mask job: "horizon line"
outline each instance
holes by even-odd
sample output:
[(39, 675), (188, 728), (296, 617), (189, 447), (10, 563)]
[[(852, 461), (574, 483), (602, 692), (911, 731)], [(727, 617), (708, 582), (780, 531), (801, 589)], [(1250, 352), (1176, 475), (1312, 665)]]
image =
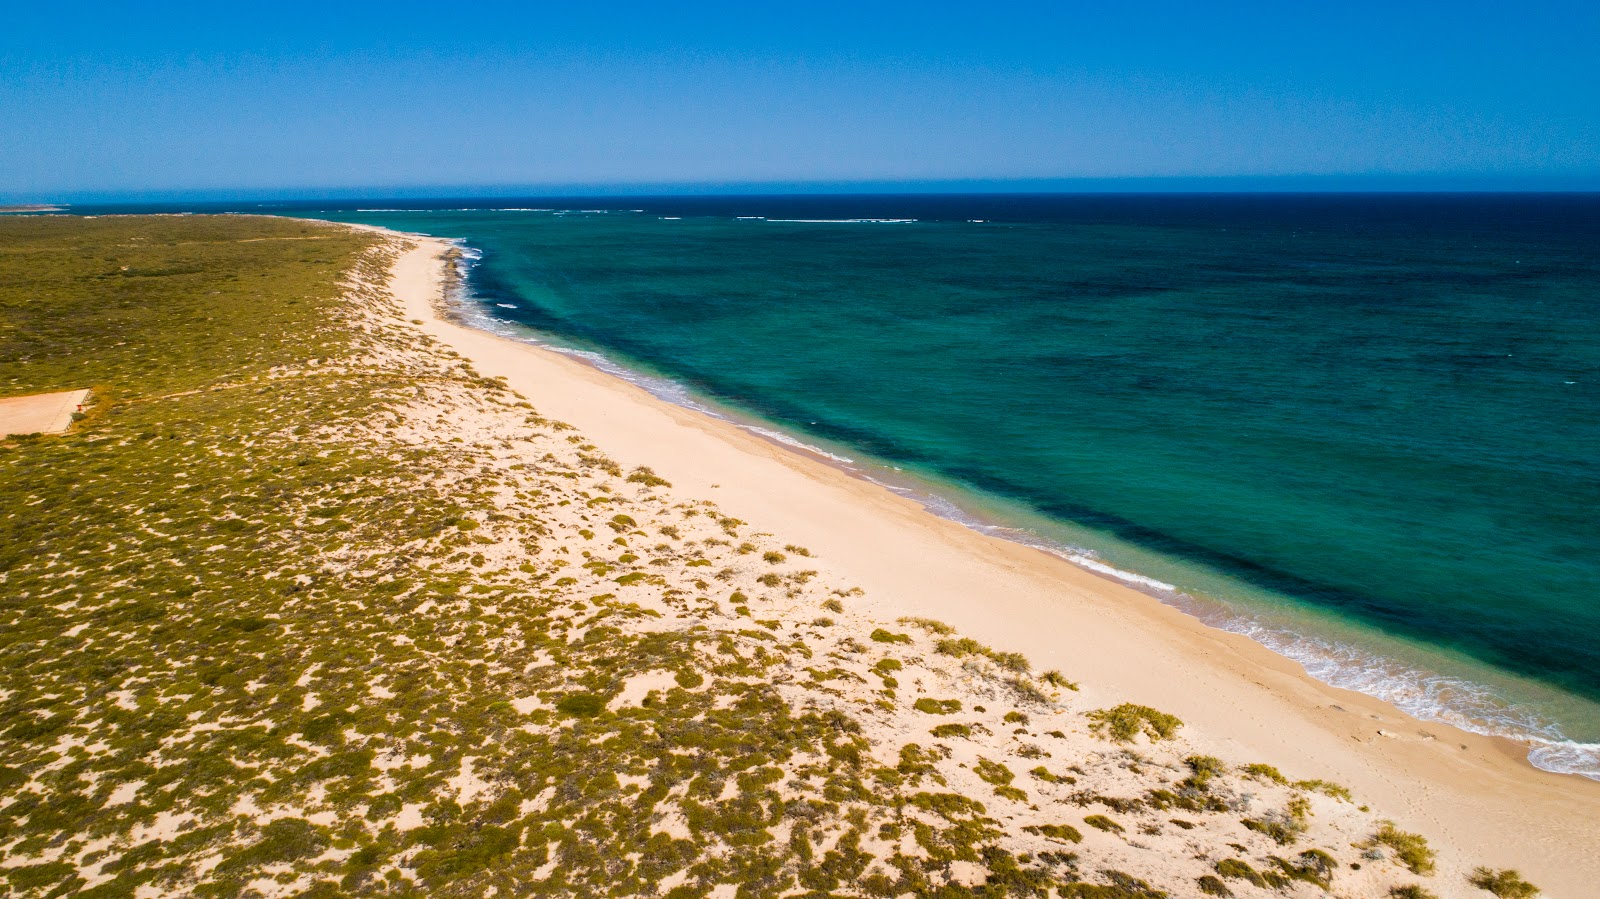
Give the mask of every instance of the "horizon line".
[(1071, 178), (984, 178), (889, 180), (883, 179), (758, 181), (513, 183), (316, 186), (213, 187), (47, 191), (31, 192), (0, 190), (0, 205), (114, 205), (172, 202), (230, 202), (361, 199), (439, 199), (509, 197), (630, 197), (826, 195), (1187, 194), (1450, 194), (1583, 194), (1600, 192), (1600, 173), (1590, 175), (1512, 176), (1466, 175), (1280, 175), (1075, 177)]

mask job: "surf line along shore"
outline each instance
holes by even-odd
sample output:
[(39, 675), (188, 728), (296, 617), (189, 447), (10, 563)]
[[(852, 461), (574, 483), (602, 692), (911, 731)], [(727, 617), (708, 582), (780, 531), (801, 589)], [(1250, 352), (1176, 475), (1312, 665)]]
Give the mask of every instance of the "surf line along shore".
[(393, 266), (391, 288), (419, 329), (459, 353), (486, 377), (501, 377), (544, 415), (574, 424), (625, 467), (647, 465), (688, 493), (714, 499), (725, 512), (818, 551), (818, 567), (865, 590), (858, 607), (887, 621), (909, 614), (937, 618), (990, 645), (1021, 652), (1043, 668), (1056, 668), (1081, 681), (1085, 697), (1104, 705), (1133, 701), (1154, 706), (1184, 719), (1190, 740), (1226, 758), (1270, 764), (1345, 785), (1406, 829), (1421, 831), (1458, 857), (1517, 868), (1552, 896), (1584, 896), (1600, 876), (1600, 782), (1538, 770), (1526, 761), (1527, 746), (1413, 718), (1383, 701), (1315, 681), (1297, 664), (1242, 636), (1214, 629), (1137, 591), (1034, 549), (982, 534), (930, 513), (911, 500), (719, 420), (656, 398), (641, 388), (568, 356), (457, 323), (444, 308), (451, 242), (354, 224), (408, 245)]

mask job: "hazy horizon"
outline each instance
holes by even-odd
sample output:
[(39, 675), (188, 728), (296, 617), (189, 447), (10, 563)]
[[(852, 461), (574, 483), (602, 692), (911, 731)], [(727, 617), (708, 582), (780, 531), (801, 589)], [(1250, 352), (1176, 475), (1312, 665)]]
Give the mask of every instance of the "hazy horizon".
[(0, 202), (18, 205), (98, 206), (313, 201), (495, 199), (626, 198), (689, 196), (897, 195), (1250, 194), (1301, 194), (1434, 193), (1442, 194), (1545, 193), (1600, 193), (1600, 177), (1581, 179), (1446, 178), (1337, 176), (1313, 178), (1286, 176), (1279, 178), (1147, 178), (1020, 180), (1012, 181), (967, 179), (931, 182), (802, 182), (614, 184), (356, 186), (170, 190), (70, 191), (38, 196), (0, 196)]

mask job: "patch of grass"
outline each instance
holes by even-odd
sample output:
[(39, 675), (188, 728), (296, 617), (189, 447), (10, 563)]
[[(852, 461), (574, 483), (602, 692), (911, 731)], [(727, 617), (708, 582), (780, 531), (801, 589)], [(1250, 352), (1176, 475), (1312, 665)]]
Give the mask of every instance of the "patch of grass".
[(1091, 730), (1096, 734), (1118, 742), (1132, 742), (1141, 732), (1153, 741), (1173, 738), (1183, 722), (1176, 717), (1142, 705), (1125, 703), (1112, 708), (1090, 711), (1087, 715), (1091, 722)]
[(1211, 780), (1226, 773), (1226, 765), (1220, 760), (1211, 756), (1188, 756), (1184, 761), (1193, 774), (1183, 784), (1202, 791), (1208, 788)]
[(876, 628), (871, 633), (869, 638), (875, 642), (907, 644), (911, 643), (910, 635), (893, 633), (881, 628)]
[(1315, 848), (1301, 853), (1294, 862), (1274, 856), (1270, 859), (1283, 875), (1292, 881), (1301, 881), (1315, 884), (1325, 890), (1330, 888), (1333, 875), (1338, 866), (1336, 861), (1324, 851)]
[(631, 483), (638, 483), (650, 487), (672, 487), (671, 483), (656, 475), (654, 471), (648, 467), (641, 466), (631, 471), (626, 480)]
[(1391, 899), (1439, 899), (1436, 895), (1420, 886), (1415, 884), (1391, 887), (1388, 894)]
[(1469, 877), (1469, 882), (1480, 889), (1491, 893), (1500, 899), (1528, 899), (1539, 894), (1541, 890), (1523, 879), (1517, 871), (1510, 869), (1496, 870), (1485, 867), (1477, 867)]
[(929, 697), (923, 697), (916, 700), (913, 704), (913, 708), (923, 713), (942, 715), (953, 714), (961, 711), (962, 703), (957, 699), (936, 699)]
[(1248, 829), (1267, 835), (1279, 845), (1290, 845), (1296, 842), (1307, 829), (1310, 810), (1309, 803), (1304, 797), (1295, 797), (1290, 800), (1285, 810), (1277, 812), (1270, 812), (1262, 817), (1242, 819), (1241, 823)]
[(1083, 834), (1074, 827), (1066, 824), (1044, 824), (1042, 825), (1030, 825), (1023, 828), (1024, 832), (1041, 836), (1061, 842), (1070, 843), (1081, 843)]
[(903, 625), (917, 627), (928, 633), (940, 636), (947, 636), (955, 633), (955, 629), (947, 624), (930, 618), (911, 616), (898, 618), (896, 622)]
[(976, 655), (987, 658), (1002, 669), (1018, 673), (1026, 673), (1032, 668), (1026, 657), (1018, 653), (996, 651), (970, 638), (947, 637), (936, 641), (934, 650), (938, 653), (958, 658)]
[(594, 717), (605, 710), (605, 701), (602, 697), (586, 693), (577, 693), (565, 697), (556, 704), (556, 710), (564, 715), (581, 718)]
[(1261, 763), (1252, 763), (1240, 769), (1243, 774), (1248, 777), (1281, 785), (1288, 785), (1288, 780), (1276, 767)]
[(1056, 775), (1041, 765), (1029, 770), (1029, 773), (1036, 778), (1047, 783), (1056, 784), (1072, 784), (1076, 783), (1076, 779), (1069, 775)]
[(1425, 838), (1420, 835), (1399, 830), (1393, 823), (1387, 821), (1382, 823), (1379, 829), (1370, 839), (1367, 845), (1374, 846), (1386, 846), (1394, 852), (1396, 860), (1414, 874), (1429, 875), (1434, 872), (1436, 853), (1428, 846)]
[(1059, 888), (1059, 895), (1065, 899), (1166, 899), (1168, 894), (1164, 891), (1156, 889), (1146, 882), (1120, 871), (1103, 868), (1099, 873), (1109, 881), (1105, 884), (1093, 884), (1079, 881), (1067, 884)]
[(1327, 796), (1347, 802), (1353, 802), (1352, 794), (1348, 789), (1341, 785), (1324, 780), (1314, 779), (1297, 781), (1293, 784), (1294, 788), (1313, 792), (1317, 792)]
[(1059, 670), (1049, 670), (1040, 675), (1040, 681), (1052, 687), (1074, 691), (1079, 691), (1079, 685), (1066, 678)]
[(1124, 827), (1108, 817), (1100, 814), (1095, 814), (1084, 817), (1084, 824), (1109, 833), (1122, 833), (1126, 830)]
[(1224, 859), (1216, 862), (1215, 869), (1218, 874), (1225, 878), (1243, 880), (1257, 887), (1267, 887), (1267, 880), (1247, 862), (1241, 859)]

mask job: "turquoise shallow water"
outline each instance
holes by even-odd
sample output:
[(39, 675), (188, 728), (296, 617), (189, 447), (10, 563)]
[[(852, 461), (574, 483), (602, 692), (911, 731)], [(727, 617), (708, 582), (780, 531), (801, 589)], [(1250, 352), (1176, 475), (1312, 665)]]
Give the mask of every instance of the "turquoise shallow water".
[(1154, 593), (1304, 661), (1318, 677), (1388, 697), (1413, 711), (1486, 730), (1542, 735), (1537, 764), (1600, 774), (1600, 740), (1600, 334), (1600, 197), (1188, 197), (816, 197), (476, 203), (474, 210), (318, 211), (320, 215), (457, 238), (481, 253), (469, 283), (484, 313), (643, 368), (850, 457), (902, 469), (905, 487), (953, 500), (962, 515), (1024, 540), (1149, 576)]

